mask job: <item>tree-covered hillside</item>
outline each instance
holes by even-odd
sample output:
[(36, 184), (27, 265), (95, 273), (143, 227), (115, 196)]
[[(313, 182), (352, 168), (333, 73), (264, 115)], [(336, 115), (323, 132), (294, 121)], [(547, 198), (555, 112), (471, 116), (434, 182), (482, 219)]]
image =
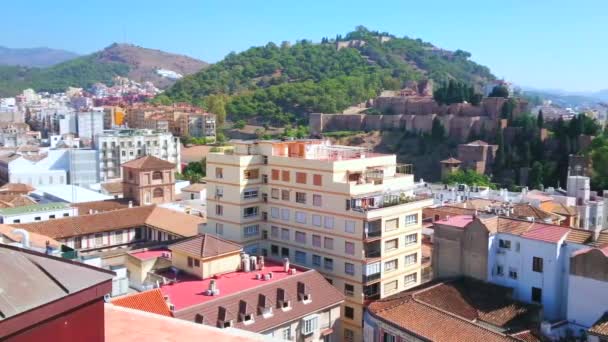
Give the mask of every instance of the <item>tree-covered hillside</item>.
[(335, 112), (373, 97), (386, 89), (400, 89), (406, 81), (427, 78), (442, 82), (453, 79), (473, 85), (480, 85), (494, 77), (488, 69), (469, 60), (470, 54), (463, 51), (450, 52), (436, 48), (430, 44), (415, 39), (394, 37), (384, 33), (372, 32), (359, 26), (356, 31), (331, 39), (324, 38), (319, 45), (305, 40), (292, 45), (285, 42), (278, 46), (272, 42), (262, 47), (253, 47), (241, 53), (231, 53), (222, 61), (200, 72), (182, 79), (155, 100), (159, 102), (187, 101), (208, 106), (210, 102), (222, 105), (233, 119), (240, 119), (259, 116), (270, 122), (279, 123), (292, 122), (310, 112)]
[(79, 87), (87, 87), (96, 82), (101, 82), (111, 84), (113, 77), (119, 75), (123, 76), (127, 74), (129, 70), (129, 66), (121, 63), (100, 63), (96, 62), (96, 54), (80, 57), (61, 63), (49, 68), (31, 68), (16, 66), (0, 66), (0, 96), (11, 96), (16, 94), (26, 88), (32, 88), (41, 91), (57, 92), (64, 91), (68, 86)]

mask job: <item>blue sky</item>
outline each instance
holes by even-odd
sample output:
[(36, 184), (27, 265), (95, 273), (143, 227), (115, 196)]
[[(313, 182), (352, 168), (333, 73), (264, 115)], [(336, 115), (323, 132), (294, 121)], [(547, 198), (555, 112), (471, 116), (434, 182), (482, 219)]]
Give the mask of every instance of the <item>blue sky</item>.
[(211, 1), (203, 0), (120, 0), (78, 0), (36, 0), (32, 1), (9, 1), (3, 4), (3, 29), (0, 35), (0, 45), (11, 47), (45, 46), (65, 49), (85, 54), (98, 50), (114, 42), (128, 42), (147, 47), (185, 54), (207, 61), (216, 62), (231, 51), (239, 51), (268, 42), (294, 41), (303, 38), (319, 41), (322, 37), (345, 33), (360, 25), (401, 36), (420, 38), (446, 49), (461, 49), (471, 52), (475, 61), (488, 66), (496, 75), (525, 86), (580, 91), (592, 91), (608, 88), (608, 42), (608, 1), (602, 0), (459, 0), (342, 1), (238, 0)]

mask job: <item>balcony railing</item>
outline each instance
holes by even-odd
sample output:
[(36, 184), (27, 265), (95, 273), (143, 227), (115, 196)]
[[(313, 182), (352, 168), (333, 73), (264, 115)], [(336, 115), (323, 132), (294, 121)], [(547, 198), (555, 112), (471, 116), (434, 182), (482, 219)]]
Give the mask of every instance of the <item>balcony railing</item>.
[(410, 203), (428, 199), (430, 196), (420, 195), (410, 195), (409, 192), (397, 192), (395, 193), (387, 193), (373, 196), (351, 199), (350, 208), (354, 211), (364, 212)]
[(364, 275), (363, 274), (362, 279), (364, 283), (369, 282), (380, 279), (381, 275), (381, 273), (379, 272), (377, 273), (368, 275)]

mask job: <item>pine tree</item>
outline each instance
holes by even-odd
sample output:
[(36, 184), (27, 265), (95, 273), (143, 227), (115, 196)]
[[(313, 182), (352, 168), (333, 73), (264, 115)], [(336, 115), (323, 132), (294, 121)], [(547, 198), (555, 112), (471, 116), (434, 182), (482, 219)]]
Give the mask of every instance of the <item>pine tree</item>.
[(542, 129), (544, 125), (544, 119), (542, 110), (539, 110), (539, 113), (537, 119), (537, 127), (540, 129)]

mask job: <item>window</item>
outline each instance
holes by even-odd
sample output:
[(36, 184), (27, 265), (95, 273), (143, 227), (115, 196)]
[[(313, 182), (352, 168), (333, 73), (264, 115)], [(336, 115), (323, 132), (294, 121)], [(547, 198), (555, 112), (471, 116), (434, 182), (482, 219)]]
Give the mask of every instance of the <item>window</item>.
[(279, 247), (276, 245), (271, 245), (271, 254), (274, 255), (278, 255), (279, 251)]
[(257, 225), (245, 226), (244, 229), (244, 236), (246, 237), (250, 237), (259, 235), (259, 225), (255, 224)]
[(160, 171), (154, 171), (152, 174), (152, 179), (155, 180), (162, 180), (163, 176), (162, 178), (162, 172)]
[(354, 342), (354, 331), (353, 331), (349, 329), (344, 329), (344, 342)]
[(345, 283), (344, 286), (344, 293), (345, 295), (350, 297), (354, 296), (354, 285)]
[(396, 270), (398, 266), (398, 260), (396, 259), (395, 259), (385, 262), (384, 267), (384, 271), (386, 272), (390, 272)]
[(285, 221), (289, 221), (290, 217), (290, 213), (289, 209), (282, 208), (281, 211), (281, 219)]
[(284, 328), (282, 332), (282, 339), (285, 340), (291, 340), (291, 328), (289, 327), (285, 328)]
[(306, 264), (306, 253), (301, 251), (295, 251), (295, 259), (296, 263), (302, 264)]
[(223, 235), (223, 224), (221, 223), (216, 223), (216, 234), (221, 235)]
[(385, 223), (385, 231), (391, 231), (397, 229), (398, 229), (398, 218), (394, 218), (396, 219), (386, 220)]
[(271, 226), (271, 237), (276, 238), (280, 237), (279, 236), (279, 228), (275, 226)]
[(296, 242), (305, 244), (306, 242), (306, 233), (298, 231), (296, 231), (295, 234), (295, 240)]
[(518, 276), (517, 269), (513, 268), (509, 268), (509, 277), (512, 279), (517, 280), (518, 278)]
[(356, 254), (355, 253), (355, 244), (352, 242), (345, 242), (345, 254), (352, 255)]
[(355, 233), (355, 223), (354, 221), (346, 220), (345, 223), (345, 232), (347, 233), (351, 233), (351, 234)]
[(244, 170), (243, 173), (244, 179), (258, 179), (259, 177), (259, 169), (251, 169), (249, 170)]
[(318, 318), (317, 314), (312, 316), (306, 317), (303, 319), (302, 330), (302, 334), (307, 335), (313, 334), (317, 329), (318, 325)]
[(55, 219), (56, 217), (54, 214), (53, 215), (49, 215), (49, 219)]
[(354, 275), (355, 273), (355, 265), (351, 263), (345, 262), (344, 266), (345, 266), (344, 272), (349, 275)]
[(414, 234), (409, 234), (405, 236), (405, 246), (406, 246), (418, 243), (417, 242), (417, 233), (412, 233)]
[(418, 214), (410, 214), (405, 216), (405, 224), (408, 225), (416, 224), (418, 221)]
[(290, 199), (290, 191), (288, 190), (281, 190), (281, 199), (285, 201), (289, 201)]
[(69, 213), (65, 213), (64, 212), (63, 217), (69, 217)]
[(198, 259), (194, 259), (194, 266), (196, 267), (200, 267), (200, 260)]
[(324, 227), (328, 229), (333, 229), (334, 225), (334, 218), (331, 216), (325, 216), (324, 219)]
[(396, 337), (390, 333), (384, 332), (382, 336), (382, 341), (380, 342), (396, 342)]
[(215, 170), (215, 177), (219, 179), (222, 179), (223, 177), (223, 168), (216, 167)]
[(271, 217), (274, 218), (279, 218), (280, 214), (279, 208), (275, 207), (271, 207)]
[(324, 248), (327, 249), (333, 249), (333, 238), (325, 237), (324, 240)]
[(324, 268), (328, 270), (333, 270), (333, 259), (325, 257), (324, 260)]
[(192, 268), (193, 266), (193, 261), (194, 259), (192, 257), (188, 256), (187, 259), (187, 263), (188, 267)]
[(155, 188), (153, 191), (153, 197), (156, 198), (160, 198), (164, 196), (164, 192), (162, 188)]
[(322, 205), (322, 196), (317, 194), (313, 194), (313, 206), (321, 207)]
[(14, 218), (13, 223), (20, 223), (20, 219), (15, 219)]
[(276, 169), (272, 169), (271, 174), (271, 179), (274, 180), (279, 180), (279, 177), (280, 171)]
[(535, 272), (543, 273), (543, 258), (537, 257), (533, 257), (533, 261), (532, 270)]
[(223, 197), (223, 187), (217, 186), (216, 185), (215, 194), (216, 198), (220, 198)]
[(34, 220), (36, 221), (40, 221), (41, 219), (41, 217), (39, 216), (37, 217), (35, 217)]
[(103, 245), (103, 234), (99, 233), (100, 234), (95, 234), (95, 244), (96, 246), (100, 246)]
[(320, 267), (321, 265), (321, 256), (317, 255), (313, 255), (312, 258), (312, 262), (313, 266), (317, 266)]
[(290, 171), (286, 170), (283, 170), (281, 173), (281, 175), (282, 181), (287, 182), (291, 181), (290, 180)]
[(496, 274), (499, 276), (503, 276), (504, 274), (504, 267), (501, 265), (496, 265)]
[(412, 284), (417, 282), (417, 273), (411, 273), (413, 274), (409, 274), (404, 277), (404, 285)]
[(259, 208), (257, 207), (247, 207), (243, 209), (243, 217), (246, 218), (254, 217), (258, 216)]
[(392, 280), (394, 281), (388, 282), (384, 285), (384, 293), (387, 294), (396, 291), (398, 286), (398, 281), (396, 280)]
[(319, 215), (313, 214), (312, 217), (312, 223), (314, 226), (321, 227), (322, 223), (322, 217)]
[(217, 216), (222, 216), (223, 214), (223, 206), (218, 204), (216, 204), (216, 209), (215, 211)]
[(295, 216), (295, 218), (296, 222), (301, 223), (306, 223), (306, 213), (302, 212), (300, 212), (296, 211)]
[(281, 249), (281, 256), (284, 257), (289, 257), (290, 253), (289, 255), (289, 248), (283, 247)]
[(542, 302), (542, 289), (534, 287), (532, 287), (531, 294), (531, 298), (533, 302), (540, 303)]
[(279, 199), (279, 193), (280, 193), (279, 189), (275, 188), (272, 188), (271, 191), (271, 198), (275, 199)]
[(303, 172), (296, 172), (296, 183), (305, 184), (306, 184), (307, 178), (307, 174)]
[(313, 177), (313, 184), (316, 186), (322, 186), (322, 175), (318, 174), (314, 174)]
[(291, 238), (290, 237), (289, 229), (285, 228), (282, 228), (281, 231), (281, 239), (287, 241)]
[(412, 265), (417, 263), (417, 253), (413, 253), (405, 256), (405, 261), (404, 265)]
[(116, 244), (120, 244), (123, 243), (123, 231), (121, 230), (117, 230), (119, 231), (114, 232), (114, 240)]
[(350, 319), (354, 319), (354, 308), (347, 306), (345, 306), (345, 311), (344, 313), (346, 318)]
[(302, 204), (306, 204), (306, 193), (300, 192), (296, 192), (296, 202)]
[(393, 250), (398, 248), (398, 239), (396, 238), (391, 240), (385, 241), (385, 251), (388, 251)]
[(321, 237), (318, 235), (312, 235), (312, 243), (313, 247), (321, 248)]
[(511, 249), (511, 242), (512, 241), (508, 240), (499, 239), (499, 247), (505, 249)]
[(244, 199), (253, 199), (258, 198), (259, 193), (258, 189), (244, 189), (243, 194)]

